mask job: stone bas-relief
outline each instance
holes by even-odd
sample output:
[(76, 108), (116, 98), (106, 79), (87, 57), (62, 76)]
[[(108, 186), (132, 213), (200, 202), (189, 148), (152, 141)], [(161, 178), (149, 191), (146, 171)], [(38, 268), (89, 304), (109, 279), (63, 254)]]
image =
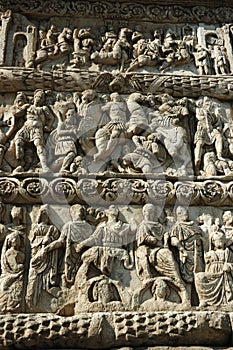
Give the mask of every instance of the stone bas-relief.
[(1, 17), (3, 25), (1, 31), (2, 40), (1, 51), (1, 65), (42, 69), (67, 69), (71, 70), (82, 69), (89, 69), (93, 71), (112, 71), (125, 72), (142, 71), (167, 72), (186, 71), (192, 74), (207, 75), (213, 74), (218, 75), (224, 75), (232, 73), (233, 66), (232, 51), (232, 23), (228, 23), (221, 26), (213, 24), (203, 24), (199, 25), (195, 23), (188, 24), (187, 20), (177, 24), (172, 23), (160, 25), (151, 21), (138, 25), (137, 21), (125, 21), (125, 26), (119, 26), (118, 20), (107, 20), (99, 25), (93, 27), (93, 20), (80, 18), (78, 28), (75, 18), (71, 18), (68, 25), (66, 19), (55, 17), (51, 17), (49, 22), (42, 20), (38, 21), (30, 20), (30, 16), (17, 15), (9, 10), (1, 13)]
[(195, 175), (201, 178), (219, 177), (223, 178), (231, 176), (233, 171), (231, 103), (219, 101), (215, 98), (206, 97), (194, 98), (176, 98), (168, 94), (144, 94), (137, 92), (125, 95), (116, 92), (104, 95), (93, 89), (88, 89), (80, 93), (51, 92), (43, 89), (38, 89), (31, 95), (19, 91), (11, 105), (9, 97), (2, 107), (1, 128), (2, 137), (1, 152), (1, 173), (5, 175), (10, 173), (17, 174), (25, 173), (34, 174), (54, 174), (78, 176), (96, 173), (105, 175), (118, 174), (150, 174), (167, 175), (173, 177), (191, 176)]
[[(16, 12), (9, 1), (1, 6), (0, 49), (0, 193), (0, 319), (4, 324), (0, 343), (4, 346), (35, 347), (106, 348), (119, 346), (191, 345), (231, 346), (233, 289), (233, 214), (232, 208), (233, 154), (233, 39), (232, 8), (214, 8), (163, 5), (93, 2), (62, 2), (62, 8), (53, 1), (37, 16), (43, 1), (37, 0), (37, 8), (32, 4), (18, 4)], [(100, 9), (104, 14), (100, 19)]]
[[(52, 312), (65, 317), (75, 315), (81, 312), (120, 311), (218, 310), (231, 311), (233, 299), (232, 283), (233, 257), (233, 212), (226, 207), (217, 208), (193, 207), (187, 208), (181, 205), (162, 208), (158, 205), (148, 203), (143, 206), (135, 206), (111, 205), (107, 208), (76, 204), (65, 207), (61, 205), (28, 205), (24, 211), (21, 206), (2, 205), (1, 210), (7, 220), (2, 221), (1, 279), (2, 283), (1, 296), (2, 313), (33, 312)], [(27, 253), (31, 258), (25, 259)]]

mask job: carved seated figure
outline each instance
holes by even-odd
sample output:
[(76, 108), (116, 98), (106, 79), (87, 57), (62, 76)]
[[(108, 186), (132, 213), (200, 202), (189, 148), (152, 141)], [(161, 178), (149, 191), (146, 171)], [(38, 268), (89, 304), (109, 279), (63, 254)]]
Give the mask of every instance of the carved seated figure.
[(208, 306), (228, 305), (228, 304), (232, 305), (233, 301), (233, 255), (232, 251), (228, 248), (226, 246), (227, 241), (225, 235), (222, 231), (217, 231), (212, 237), (212, 244), (213, 246), (211, 250), (205, 254), (205, 272), (201, 272), (196, 274), (195, 278), (195, 282), (200, 301), (200, 306)]
[(6, 238), (2, 248), (1, 263), (0, 290), (0, 306), (2, 312), (22, 312), (22, 304), (23, 282), (24, 265), (25, 259), (25, 254), (22, 248), (21, 237), (21, 232), (13, 230)]
[(89, 247), (82, 255), (82, 264), (76, 276), (77, 288), (83, 280), (88, 280), (88, 275), (91, 267), (98, 270), (100, 274), (110, 277), (112, 272), (115, 260), (122, 262), (125, 269), (131, 269), (133, 266), (133, 262), (131, 262), (131, 258), (128, 252), (124, 247), (130, 242), (131, 236), (136, 229), (136, 223), (131, 224), (125, 223), (119, 219), (119, 210), (116, 206), (112, 205), (105, 211), (107, 221), (99, 224), (92, 235), (80, 244), (80, 250), (83, 247)]
[(178, 264), (167, 244), (168, 234), (164, 230), (163, 226), (158, 222), (159, 209), (152, 204), (146, 204), (143, 208), (143, 220), (138, 228), (137, 235), (136, 264), (136, 270), (140, 280), (145, 280), (154, 277), (156, 273), (161, 276), (170, 278), (170, 281), (177, 290), (183, 304), (189, 305), (191, 301), (189, 298), (187, 290), (184, 281), (182, 280)]

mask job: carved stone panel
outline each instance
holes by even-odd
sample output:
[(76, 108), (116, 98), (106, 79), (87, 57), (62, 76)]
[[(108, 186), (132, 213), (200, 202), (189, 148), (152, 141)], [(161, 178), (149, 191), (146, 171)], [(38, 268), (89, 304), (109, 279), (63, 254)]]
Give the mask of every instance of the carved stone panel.
[(186, 1), (163, 2), (63, 1), (34, 1), (24, 2), (8, 0), (0, 3), (0, 257), (0, 343), (2, 347), (41, 348), (45, 347), (98, 349), (116, 347), (163, 346), (231, 346), (233, 291), (233, 27), (232, 21), (233, 5), (209, 1), (207, 5)]

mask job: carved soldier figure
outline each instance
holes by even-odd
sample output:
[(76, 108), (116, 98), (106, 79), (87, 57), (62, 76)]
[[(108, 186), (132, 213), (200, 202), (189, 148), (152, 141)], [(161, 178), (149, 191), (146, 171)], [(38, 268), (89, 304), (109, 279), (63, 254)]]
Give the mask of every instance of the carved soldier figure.
[(161, 153), (161, 149), (158, 144), (156, 134), (151, 134), (147, 136), (139, 136), (135, 135), (131, 138), (137, 148), (131, 152), (127, 152), (123, 157), (123, 162), (124, 166), (128, 167), (128, 171), (131, 172), (133, 167), (135, 171), (140, 171), (143, 173), (152, 173), (157, 170), (155, 169), (161, 166), (158, 160), (162, 161), (163, 155)]
[(214, 46), (212, 53), (212, 57), (214, 60), (214, 66), (215, 74), (227, 74), (228, 72), (227, 60), (226, 53), (223, 46), (215, 45)]
[(195, 158), (195, 164), (198, 170), (201, 162), (201, 157), (203, 150), (204, 145), (213, 145), (215, 149), (218, 160), (225, 160), (222, 156), (223, 146), (223, 137), (221, 133), (222, 129), (222, 125), (219, 113), (211, 103), (211, 99), (204, 97), (203, 100), (198, 102), (198, 107), (196, 110), (196, 117), (198, 122), (197, 125), (197, 130), (195, 134), (194, 140), (195, 146), (194, 154)]
[(209, 54), (208, 50), (203, 47), (201, 46), (203, 45), (196, 45), (197, 51), (198, 52), (194, 53), (195, 63), (197, 68), (198, 74), (202, 75), (206, 75), (210, 74), (210, 67)]
[(70, 62), (74, 68), (79, 68), (80, 66), (88, 64), (90, 61), (90, 57), (94, 47), (95, 42), (94, 40), (94, 36), (90, 28), (83, 28), (81, 29), (75, 29), (73, 33), (74, 45), (73, 59)]
[(77, 154), (76, 144), (78, 136), (78, 126), (79, 122), (77, 113), (76, 113), (75, 109), (68, 109), (65, 115), (65, 120), (59, 122), (57, 129), (57, 142), (55, 148), (55, 155), (62, 157), (62, 165), (60, 171), (70, 173), (70, 166)]
[(24, 147), (27, 142), (32, 143), (35, 145), (38, 157), (43, 171), (49, 171), (47, 164), (46, 158), (45, 147), (44, 132), (47, 131), (47, 132), (51, 131), (54, 118), (52, 114), (46, 106), (43, 106), (45, 99), (45, 94), (43, 90), (35, 90), (34, 95), (33, 104), (28, 107), (26, 111), (26, 120), (23, 126), (17, 133), (14, 138), (15, 144), (15, 149), (16, 159), (23, 162), (24, 154)]
[(215, 176), (219, 173), (222, 175), (232, 175), (233, 173), (233, 161), (229, 159), (218, 159), (215, 153), (213, 152), (208, 152), (204, 154), (203, 159), (203, 172), (201, 169), (200, 174), (203, 176), (207, 176), (207, 177), (211, 176)]
[(136, 134), (146, 130), (148, 129), (148, 120), (142, 105), (145, 99), (143, 95), (140, 93), (134, 93), (130, 94), (127, 100), (127, 106), (130, 113), (130, 119), (128, 123), (128, 133)]
[(182, 175), (192, 173), (191, 162), (191, 155), (190, 150), (188, 146), (188, 135), (184, 126), (183, 123), (184, 118), (190, 114), (189, 109), (189, 102), (187, 98), (182, 98), (177, 101), (171, 96), (167, 94), (164, 94), (158, 97), (162, 103), (158, 110), (149, 114), (153, 118), (150, 127), (152, 131), (160, 142), (164, 145), (168, 153), (172, 158), (174, 163), (177, 168), (178, 174)]
[(100, 102), (96, 91), (92, 89), (82, 91), (81, 102), (78, 107), (78, 112), (82, 117), (79, 130), (81, 131), (79, 138), (80, 143), (84, 152), (87, 153), (91, 150), (93, 152), (94, 148), (94, 144), (93, 140), (95, 133), (97, 129), (100, 125), (100, 120), (102, 115)]

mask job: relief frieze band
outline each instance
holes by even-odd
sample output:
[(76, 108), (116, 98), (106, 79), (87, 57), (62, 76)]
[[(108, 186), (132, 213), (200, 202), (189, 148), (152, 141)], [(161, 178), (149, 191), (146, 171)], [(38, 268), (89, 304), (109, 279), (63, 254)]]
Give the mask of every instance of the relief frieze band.
[(95, 1), (68, 1), (60, 0), (59, 3), (55, 0), (47, 1), (39, 0), (22, 3), (21, 1), (9, 0), (0, 1), (1, 10), (4, 11), (8, 9), (12, 9), (18, 13), (34, 15), (55, 16), (63, 16), (70, 15), (75, 16), (108, 19), (113, 19), (117, 18), (126, 21), (131, 20), (150, 21), (175, 23), (188, 21), (196, 23), (199, 22), (203, 23), (224, 22), (232, 20), (233, 9), (229, 2), (224, 3), (224, 1), (217, 7), (206, 7), (200, 0), (197, 6), (189, 6), (193, 4), (188, 3), (188, 7), (182, 6), (185, 2), (185, 1), (176, 5), (164, 6), (162, 5), (166, 5), (166, 1), (161, 1), (154, 4), (152, 0), (149, 4), (143, 1), (134, 3), (128, 2), (123, 2), (103, 1), (99, 2)]
[(202, 6), (195, 1), (192, 6), (139, 1), (135, 3), (106, 1), (8, 1), (0, 1), (0, 173), (0, 325), (0, 345), (4, 347), (39, 348), (47, 347), (95, 349), (126, 346), (187, 345), (232, 346), (233, 265), (233, 6)]

